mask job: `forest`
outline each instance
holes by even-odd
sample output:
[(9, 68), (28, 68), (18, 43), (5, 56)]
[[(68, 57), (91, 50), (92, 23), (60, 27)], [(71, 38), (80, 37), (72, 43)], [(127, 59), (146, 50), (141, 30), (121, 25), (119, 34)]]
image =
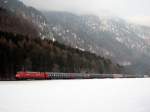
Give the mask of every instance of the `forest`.
[(19, 71), (32, 71), (47, 72), (51, 72), (80, 73), (119, 73), (122, 71), (122, 67), (117, 64), (113, 64), (110, 60), (85, 51), (85, 52), (81, 51), (78, 49), (72, 48), (68, 46), (64, 45), (61, 44), (56, 41), (54, 42), (48, 39), (42, 39), (37, 37), (31, 38), (31, 37), (15, 33), (11, 33), (2, 31), (0, 31), (0, 79), (3, 80), (14, 80), (15, 78), (15, 74)]

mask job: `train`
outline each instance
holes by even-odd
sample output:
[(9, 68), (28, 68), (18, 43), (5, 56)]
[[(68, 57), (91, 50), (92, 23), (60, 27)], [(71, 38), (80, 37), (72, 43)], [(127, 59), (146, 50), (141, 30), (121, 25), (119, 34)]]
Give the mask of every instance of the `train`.
[(42, 80), (42, 79), (44, 80), (49, 79), (53, 80), (54, 79), (88, 79), (101, 78), (99, 79), (108, 78), (138, 78), (136, 77), (140, 78), (138, 76), (132, 75), (115, 74), (98, 74), (82, 73), (63, 73), (47, 72), (34, 72), (20, 71), (21, 72), (17, 72), (16, 77), (16, 79), (20, 80), (22, 79), (26, 80), (24, 79), (33, 79), (37, 80), (35, 79), (39, 80), (37, 79)]

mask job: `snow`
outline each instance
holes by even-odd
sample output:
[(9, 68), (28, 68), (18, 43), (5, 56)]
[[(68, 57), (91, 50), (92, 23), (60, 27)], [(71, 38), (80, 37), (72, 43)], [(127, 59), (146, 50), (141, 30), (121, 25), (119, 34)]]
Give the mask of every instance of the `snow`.
[(62, 36), (62, 33), (60, 32), (59, 31), (58, 36)]
[(123, 61), (119, 63), (120, 65), (124, 66), (128, 66), (132, 65), (132, 62), (128, 61)]
[(79, 50), (84, 51), (86, 50), (82, 48), (78, 48)]
[(69, 33), (69, 29), (67, 29), (66, 32)]
[(7, 4), (8, 2), (9, 1), (5, 0), (4, 3)]
[(82, 80), (58, 80), (36, 81), (21, 81), (15, 82), (17, 81), (7, 82), (0, 82), (0, 112), (150, 112), (150, 78), (144, 79), (104, 79)]
[(77, 46), (74, 48), (81, 50), (79, 51), (84, 51), (86, 50)]
[(119, 37), (116, 37), (116, 40), (121, 43), (123, 43), (123, 39)]
[(51, 40), (54, 42), (57, 40), (54, 38)]

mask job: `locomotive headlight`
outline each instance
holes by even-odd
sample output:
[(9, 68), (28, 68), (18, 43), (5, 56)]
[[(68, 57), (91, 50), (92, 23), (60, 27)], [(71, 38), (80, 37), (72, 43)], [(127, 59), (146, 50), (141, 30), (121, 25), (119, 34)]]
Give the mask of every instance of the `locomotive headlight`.
[(16, 78), (20, 78), (20, 74), (16, 74)]

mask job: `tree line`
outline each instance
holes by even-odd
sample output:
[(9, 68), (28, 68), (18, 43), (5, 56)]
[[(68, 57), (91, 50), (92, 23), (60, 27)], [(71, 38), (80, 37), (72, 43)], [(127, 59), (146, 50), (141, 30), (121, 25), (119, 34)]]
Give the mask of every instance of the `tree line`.
[(26, 71), (30, 71), (51, 72), (64, 72), (69, 73), (67, 72), (78, 73), (120, 73), (122, 68), (122, 67), (116, 64), (113, 64), (110, 60), (85, 51), (85, 52), (61, 44), (56, 41), (56, 42), (50, 41), (52, 40), (37, 38), (33, 38), (19, 34), (0, 31), (0, 79), (2, 80), (6, 79), (10, 80), (15, 79), (15, 76), (16, 72), (25, 70)]

